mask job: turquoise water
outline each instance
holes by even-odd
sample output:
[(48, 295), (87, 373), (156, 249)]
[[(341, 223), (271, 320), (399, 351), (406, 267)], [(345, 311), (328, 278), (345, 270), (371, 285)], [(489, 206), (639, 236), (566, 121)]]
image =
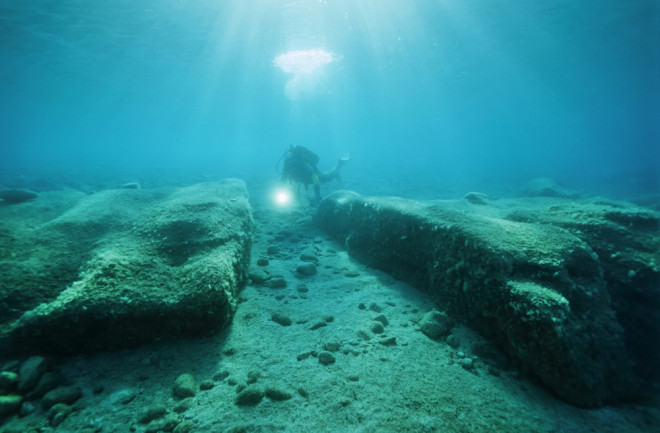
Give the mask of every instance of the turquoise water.
[[(345, 176), (361, 180), (395, 176), (432, 180), (435, 176), (464, 188), (480, 188), (542, 176), (554, 177), (570, 185), (604, 192), (638, 194), (657, 192), (660, 181), (660, 3), (656, 0), (550, 0), (528, 1), (482, 0), (249, 1), (195, 0), (118, 0), (106, 2), (83, 0), (0, 0), (0, 168), (19, 173), (86, 167), (110, 172), (121, 169), (223, 167), (218, 173), (274, 176), (274, 163), (289, 145), (305, 145), (316, 151), (327, 165), (349, 151), (353, 160)], [(277, 57), (289, 53), (303, 65), (277, 65)]]

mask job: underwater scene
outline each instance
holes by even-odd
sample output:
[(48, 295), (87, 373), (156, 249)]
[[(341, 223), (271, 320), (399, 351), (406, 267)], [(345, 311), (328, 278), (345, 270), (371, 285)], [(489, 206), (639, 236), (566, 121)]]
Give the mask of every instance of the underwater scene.
[(0, 0), (0, 433), (84, 432), (265, 433), (278, 432), (617, 433), (660, 432), (660, 3), (656, 0), (110, 0)]

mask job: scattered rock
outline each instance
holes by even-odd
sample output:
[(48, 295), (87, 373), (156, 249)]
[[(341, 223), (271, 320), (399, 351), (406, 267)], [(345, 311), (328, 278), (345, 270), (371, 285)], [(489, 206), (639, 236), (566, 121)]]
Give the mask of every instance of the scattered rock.
[(316, 265), (312, 262), (304, 262), (297, 265), (296, 271), (300, 274), (307, 276), (311, 276), (316, 274), (317, 270)]
[(253, 284), (264, 284), (271, 277), (268, 273), (263, 270), (253, 270), (255, 271), (251, 271), (248, 275)]
[(451, 334), (446, 337), (446, 343), (450, 346), (454, 348), (460, 347), (459, 346), (459, 342), (457, 338), (454, 334)]
[(373, 320), (379, 322), (384, 326), (388, 326), (389, 324), (389, 322), (385, 315), (381, 314), (373, 318)]
[(327, 342), (323, 345), (323, 349), (330, 352), (335, 352), (339, 351), (341, 347), (341, 343), (336, 340), (332, 340)]
[(185, 420), (179, 424), (174, 428), (173, 433), (189, 433), (194, 428), (194, 424), (190, 421)]
[(265, 395), (270, 399), (276, 401), (283, 401), (288, 400), (292, 398), (292, 394), (288, 392), (272, 386), (268, 386), (265, 390)]
[(326, 322), (328, 323), (332, 323), (334, 320), (334, 316), (332, 315), (324, 315), (320, 318)]
[(230, 374), (228, 370), (227, 369), (223, 369), (216, 372), (213, 376), (213, 380), (217, 381), (221, 381), (227, 378)]
[(47, 370), (48, 367), (46, 359), (40, 356), (32, 356), (23, 362), (21, 365), (18, 373), (19, 377), (18, 388), (19, 392), (24, 393), (35, 388), (42, 376)]
[(151, 433), (170, 432), (174, 430), (179, 423), (178, 419), (172, 416), (169, 416), (162, 419), (158, 419), (151, 422), (149, 424), (145, 430), (145, 433)]
[(379, 344), (383, 345), (384, 346), (393, 346), (397, 345), (396, 338), (394, 337), (388, 337), (380, 340), (379, 339)]
[(297, 390), (300, 396), (306, 399), (309, 397), (309, 394), (304, 388), (300, 387)]
[(367, 308), (365, 304), (364, 303), (360, 303), (358, 306), (359, 309), (361, 310), (365, 310)]
[(19, 381), (18, 373), (7, 371), (2, 371), (0, 374), (0, 393), (7, 394), (16, 389)]
[(183, 373), (176, 379), (173, 388), (173, 392), (174, 396), (181, 399), (189, 397), (193, 397), (196, 393), (196, 380), (192, 375), (187, 373)]
[(472, 358), (463, 358), (458, 361), (458, 362), (460, 366), (467, 370), (472, 370), (474, 367), (474, 362)]
[(434, 340), (446, 335), (450, 332), (451, 322), (445, 312), (441, 312), (436, 310), (432, 310), (424, 315), (422, 319), (419, 323), (420, 329), (425, 335)]
[(274, 277), (266, 281), (265, 284), (268, 287), (274, 289), (283, 288), (287, 287), (287, 283), (285, 279), (281, 276), (274, 276)]
[(313, 353), (314, 352), (306, 352), (297, 355), (297, 360), (300, 361), (301, 361), (310, 357)]
[(304, 250), (301, 254), (300, 259), (305, 262), (311, 262), (318, 263), (318, 258), (317, 254), (315, 250), (311, 248), (309, 248)]
[(384, 333), (384, 327), (382, 323), (376, 321), (372, 321), (369, 326), (369, 329), (375, 334), (380, 334)]
[(349, 271), (344, 273), (344, 276), (351, 278), (354, 278), (359, 276), (359, 273), (355, 271)]
[(123, 389), (116, 392), (111, 395), (108, 399), (111, 405), (122, 404), (124, 405), (129, 403), (134, 400), (137, 395), (136, 389), (128, 388), (127, 389)]
[(147, 407), (142, 410), (138, 416), (138, 423), (142, 424), (146, 424), (156, 419), (163, 417), (167, 412), (167, 408), (162, 404), (155, 404)]
[(291, 318), (285, 315), (278, 313), (273, 313), (271, 319), (272, 321), (277, 323), (283, 326), (289, 326), (293, 323), (292, 322)]
[(82, 397), (82, 390), (76, 386), (63, 386), (54, 389), (45, 394), (42, 400), (42, 405), (44, 409), (48, 409), (59, 403), (70, 405)]
[(367, 331), (363, 329), (359, 329), (357, 332), (357, 336), (361, 339), (367, 341), (368, 341), (372, 338), (371, 337)]
[(47, 372), (42, 376), (37, 385), (32, 391), (27, 394), (30, 399), (40, 398), (48, 392), (54, 389), (61, 384), (62, 380), (59, 374), (55, 372)]
[(319, 363), (320, 363), (324, 365), (329, 365), (335, 363), (335, 358), (333, 354), (331, 352), (327, 351), (323, 351), (319, 352), (318, 357)]
[(369, 306), (369, 308), (370, 310), (378, 313), (382, 312), (382, 307), (375, 303), (371, 303)]
[(261, 372), (257, 370), (250, 370), (247, 374), (247, 382), (248, 384), (252, 384), (258, 381), (258, 380), (261, 376)]
[(254, 385), (248, 387), (243, 390), (237, 395), (235, 400), (235, 404), (239, 406), (253, 406), (258, 404), (263, 398), (265, 394), (263, 389), (258, 386)]
[(272, 245), (267, 248), (267, 254), (272, 255), (278, 254), (280, 251), (280, 250), (279, 246), (273, 245)]
[(191, 396), (180, 401), (173, 407), (173, 411), (176, 413), (181, 413), (185, 412), (192, 407), (194, 400)]
[(0, 189), (0, 199), (7, 203), (14, 204), (21, 203), (35, 199), (38, 197), (38, 194), (32, 191), (24, 189)]
[(16, 412), (20, 407), (23, 399), (22, 396), (16, 395), (2, 395), (0, 398), (0, 417)]
[(260, 266), (265, 266), (269, 265), (269, 260), (265, 258), (260, 258), (257, 260), (257, 264)]
[(475, 192), (468, 192), (464, 197), (465, 200), (473, 204), (478, 205), (487, 205), (489, 200), (486, 194)]
[(24, 401), (21, 405), (19, 412), (19, 417), (24, 417), (29, 415), (35, 412), (36, 408), (32, 402), (28, 401)]
[(357, 375), (349, 375), (348, 377), (347, 375), (347, 380), (352, 382), (356, 382), (359, 381), (359, 376)]
[(309, 328), (311, 329), (309, 330), (316, 330), (323, 327), (327, 326), (327, 323), (324, 321), (321, 321), (317, 322)]
[(204, 379), (206, 380), (202, 380), (199, 385), (199, 389), (204, 391), (212, 389), (214, 387), (214, 383), (213, 380), (209, 379)]
[(53, 405), (48, 412), (48, 419), (51, 426), (56, 427), (59, 425), (69, 416), (73, 409), (71, 406), (63, 403), (58, 403)]

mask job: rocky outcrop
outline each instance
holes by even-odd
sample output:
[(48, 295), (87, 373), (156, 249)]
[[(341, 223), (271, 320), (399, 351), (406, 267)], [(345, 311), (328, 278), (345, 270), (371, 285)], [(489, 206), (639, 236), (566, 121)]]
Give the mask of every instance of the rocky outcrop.
[[(235, 309), (237, 289), (247, 279), (252, 231), (252, 218), (243, 181), (231, 180), (201, 184), (175, 190), (117, 189), (79, 198), (73, 205), (57, 216), (33, 227), (27, 226), (12, 230), (16, 254), (3, 260), (0, 268), (14, 284), (2, 289), (7, 291), (13, 303), (2, 306), (8, 314), (1, 325), (2, 349), (8, 353), (39, 353), (72, 354), (132, 347), (163, 338), (205, 335), (228, 325)], [(32, 263), (41, 263), (39, 277), (23, 279)], [(33, 283), (49, 280), (48, 291)], [(21, 248), (34, 248), (34, 253)], [(62, 269), (56, 265), (67, 262)], [(44, 193), (41, 203), (48, 199)]]
[[(330, 196), (321, 203), (315, 220), (322, 228), (344, 243), (351, 254), (368, 265), (382, 269), (426, 291), (439, 307), (478, 330), (514, 359), (522, 369), (534, 375), (558, 396), (573, 404), (590, 407), (623, 398), (636, 382), (632, 366), (637, 354), (630, 344), (628, 323), (617, 318), (618, 290), (612, 287), (615, 257), (601, 258), (599, 240), (616, 244), (617, 251), (644, 251), (648, 254), (636, 262), (635, 275), (643, 274), (646, 281), (656, 281), (659, 273), (657, 263), (660, 240), (647, 234), (643, 249), (639, 244), (623, 246), (631, 237), (605, 241), (594, 231), (603, 226), (593, 220), (594, 237), (584, 234), (584, 228), (572, 227), (569, 221), (583, 221), (574, 209), (552, 219), (547, 213), (567, 202), (562, 198), (531, 198), (512, 201), (490, 201), (477, 204), (469, 200), (425, 204), (405, 199), (365, 197), (343, 190)], [(637, 208), (639, 227), (631, 227), (624, 216), (608, 217), (627, 231), (645, 230), (659, 221), (658, 214)], [(574, 205), (591, 210), (598, 203), (592, 201)], [(645, 330), (645, 338), (652, 338), (659, 325), (652, 325), (653, 330)], [(646, 294), (657, 303), (657, 290)], [(624, 260), (619, 266), (628, 267)]]

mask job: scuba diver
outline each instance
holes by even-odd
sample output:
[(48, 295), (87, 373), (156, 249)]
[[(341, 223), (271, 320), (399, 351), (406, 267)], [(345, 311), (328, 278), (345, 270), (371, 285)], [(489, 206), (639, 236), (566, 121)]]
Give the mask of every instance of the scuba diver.
[(340, 180), (339, 173), (340, 168), (348, 162), (349, 156), (340, 158), (336, 166), (327, 172), (320, 172), (317, 167), (319, 160), (319, 156), (315, 153), (303, 146), (290, 146), (280, 160), (284, 158), (281, 181), (293, 183), (297, 183), (299, 189), (300, 185), (304, 185), (307, 191), (309, 184), (313, 185), (315, 196), (313, 204), (317, 204), (321, 201), (320, 188), (320, 184), (328, 182), (334, 179)]

